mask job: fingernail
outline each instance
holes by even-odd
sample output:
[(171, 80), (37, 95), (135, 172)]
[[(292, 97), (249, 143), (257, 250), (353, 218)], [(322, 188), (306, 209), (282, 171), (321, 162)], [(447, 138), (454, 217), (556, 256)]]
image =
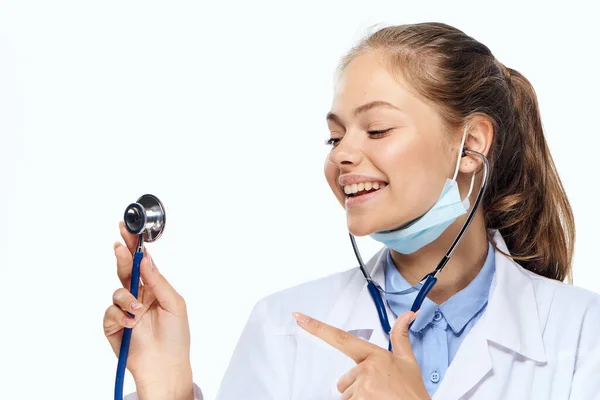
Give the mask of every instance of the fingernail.
[(115, 242), (113, 246), (113, 249), (116, 250), (120, 245), (120, 243), (119, 242)]
[(408, 325), (413, 321), (414, 313), (412, 313), (409, 311), (402, 314), (398, 319), (398, 323), (402, 322), (402, 325)]
[(292, 313), (293, 316), (299, 324), (305, 324), (309, 321), (309, 317), (306, 316), (306, 315), (296, 312)]
[(125, 225), (124, 221), (119, 221), (119, 227), (121, 228), (125, 226)]
[(144, 256), (142, 259), (141, 265), (143, 269), (148, 269), (152, 272), (156, 271), (155, 270), (155, 266), (149, 254), (144, 254)]
[(133, 301), (131, 304), (131, 308), (132, 310), (136, 310), (142, 308), (142, 304), (137, 301)]

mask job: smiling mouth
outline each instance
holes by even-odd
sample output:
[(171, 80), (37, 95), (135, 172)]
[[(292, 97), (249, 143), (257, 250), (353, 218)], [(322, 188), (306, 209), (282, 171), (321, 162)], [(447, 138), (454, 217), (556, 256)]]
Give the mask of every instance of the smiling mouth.
[(344, 192), (347, 197), (357, 197), (371, 193), (375, 192), (384, 188), (388, 185), (383, 182), (365, 182), (363, 183), (353, 184), (344, 186)]

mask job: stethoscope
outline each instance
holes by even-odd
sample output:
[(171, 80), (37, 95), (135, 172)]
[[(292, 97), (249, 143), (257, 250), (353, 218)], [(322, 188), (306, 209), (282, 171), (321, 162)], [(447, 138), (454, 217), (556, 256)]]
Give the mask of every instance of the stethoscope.
[[(484, 167), (484, 173), (482, 183), (474, 204), (458, 234), (454, 241), (444, 256), (433, 271), (424, 276), (419, 283), (408, 289), (397, 292), (387, 292), (376, 282), (372, 279), (363, 261), (357, 246), (354, 236), (350, 232), (349, 234), (355, 255), (359, 263), (359, 267), (367, 282), (367, 287), (376, 307), (379, 319), (383, 330), (389, 337), (391, 330), (391, 326), (387, 314), (385, 304), (382, 298), (382, 294), (403, 295), (419, 290), (410, 310), (417, 313), (425, 299), (437, 281), (437, 277), (446, 265), (464, 235), (472, 220), (482, 200), (488, 185), (489, 175), (489, 163), (486, 157), (481, 153), (463, 148), (462, 157), (469, 155), (477, 156), (482, 160)], [(426, 214), (421, 215), (421, 216), (397, 229), (405, 228), (413, 224)], [(388, 350), (392, 351), (391, 340), (388, 345)]]
[[(130, 204), (126, 209), (124, 215), (125, 228), (132, 234), (138, 235), (138, 240), (136, 250), (133, 257), (133, 261), (130, 287), (130, 291), (136, 299), (137, 298), (140, 278), (140, 265), (144, 255), (144, 242), (152, 242), (157, 240), (163, 232), (166, 221), (166, 216), (164, 206), (158, 198), (150, 194), (145, 194), (138, 199), (136, 203)], [(118, 361), (114, 396), (115, 400), (123, 400), (123, 388), (128, 354), (131, 338), (133, 328), (124, 328), (122, 338)], [(133, 318), (133, 314), (128, 313)]]

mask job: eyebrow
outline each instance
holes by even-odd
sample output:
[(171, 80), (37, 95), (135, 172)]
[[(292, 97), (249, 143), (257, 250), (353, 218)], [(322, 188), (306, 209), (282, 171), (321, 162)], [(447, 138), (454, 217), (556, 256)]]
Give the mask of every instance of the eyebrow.
[[(383, 101), (372, 101), (374, 102), (367, 103), (360, 106), (355, 109), (354, 114), (356, 116), (375, 108), (381, 108), (379, 107), (387, 108), (403, 112), (402, 110), (390, 103)], [(332, 121), (342, 125), (340, 117), (330, 111), (326, 116), (326, 121)]]

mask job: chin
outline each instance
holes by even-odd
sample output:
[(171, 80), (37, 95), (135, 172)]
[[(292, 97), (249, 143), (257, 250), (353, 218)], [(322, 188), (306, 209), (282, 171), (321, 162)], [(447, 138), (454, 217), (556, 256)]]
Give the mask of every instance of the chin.
[(367, 236), (382, 229), (377, 227), (372, 218), (371, 219), (365, 216), (363, 217), (358, 216), (356, 217), (347, 215), (347, 221), (348, 231), (357, 237)]

